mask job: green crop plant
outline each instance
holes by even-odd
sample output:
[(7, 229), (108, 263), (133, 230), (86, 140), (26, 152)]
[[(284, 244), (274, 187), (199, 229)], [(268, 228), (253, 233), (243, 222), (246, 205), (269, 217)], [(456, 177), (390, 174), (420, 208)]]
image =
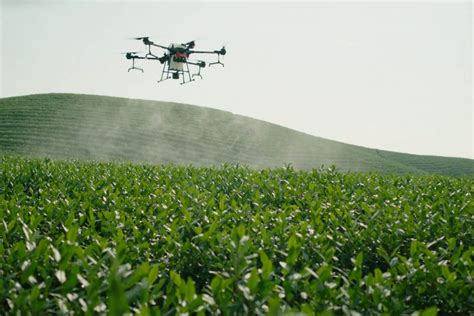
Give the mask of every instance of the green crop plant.
[(359, 313), (365, 315), (438, 314), (465, 314), (474, 311), (473, 276), (474, 236), (473, 179), (438, 176), (383, 175), (376, 173), (341, 173), (333, 168), (299, 172), (291, 167), (259, 170), (227, 165), (216, 168), (41, 160), (4, 156), (0, 161), (0, 308), (4, 314), (123, 314), (158, 315), (183, 314), (262, 314), (275, 315), (287, 313), (338, 315)]

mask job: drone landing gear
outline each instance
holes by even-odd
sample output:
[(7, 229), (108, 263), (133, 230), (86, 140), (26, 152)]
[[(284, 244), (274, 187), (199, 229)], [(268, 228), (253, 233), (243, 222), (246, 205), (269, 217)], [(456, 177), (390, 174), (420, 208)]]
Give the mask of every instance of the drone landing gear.
[[(186, 69), (188, 70), (184, 71), (183, 69), (182, 73), (183, 77), (183, 82), (180, 84), (182, 85), (192, 81), (194, 81), (194, 80), (191, 75), (189, 68), (189, 64), (186, 62), (185, 61)], [(185, 81), (185, 73), (187, 73), (189, 80), (187, 81)]]
[(202, 75), (200, 73), (201, 67), (199, 67), (198, 73), (192, 75), (192, 79), (193, 78), (196, 76), (201, 78), (202, 79), (203, 79)]
[(131, 66), (128, 70), (129, 73), (130, 71), (131, 70), (135, 70), (133, 69), (140, 70), (143, 74), (144, 70), (141, 68), (135, 67), (135, 58), (132, 58), (132, 68)]
[(218, 60), (217, 62), (209, 63), (209, 67), (213, 65), (218, 64), (222, 65), (224, 68), (224, 64), (220, 61), (220, 54), (218, 54)]
[[(162, 74), (160, 80), (156, 81), (159, 83), (168, 79), (170, 79), (169, 72), (169, 68), (167, 71), (166, 68), (167, 64), (166, 62), (163, 66)], [(165, 73), (166, 73), (167, 77), (163, 79)]]
[[(164, 63), (162, 74), (160, 80), (156, 81), (159, 83), (166, 80), (171, 79), (179, 79), (180, 75), (182, 76), (182, 81), (181, 85), (188, 83), (195, 80), (191, 77), (191, 76), (188, 63), (187, 62), (183, 63), (186, 65), (186, 70), (170, 69), (169, 63)], [(187, 79), (186, 77), (186, 73), (188, 77)]]
[(148, 53), (146, 53), (145, 57), (147, 60), (149, 56), (153, 57), (153, 59), (159, 58), (158, 57), (151, 53), (151, 45), (148, 45)]

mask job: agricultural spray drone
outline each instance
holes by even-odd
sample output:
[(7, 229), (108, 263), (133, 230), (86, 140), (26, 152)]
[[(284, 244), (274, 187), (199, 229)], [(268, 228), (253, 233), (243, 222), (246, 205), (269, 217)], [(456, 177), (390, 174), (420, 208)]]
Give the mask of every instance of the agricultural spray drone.
[[(209, 63), (209, 66), (218, 64), (224, 66), (219, 57), (226, 54), (226, 50), (224, 46), (220, 50), (208, 51), (199, 51), (193, 50), (196, 42), (192, 41), (182, 44), (171, 44), (167, 47), (150, 41), (149, 37), (138, 37), (134, 40), (141, 40), (148, 50), (148, 52), (144, 55), (137, 52), (125, 52), (125, 58), (132, 61), (132, 66), (127, 71), (136, 70), (143, 72), (145, 71), (141, 68), (135, 67), (135, 60), (145, 59), (146, 60), (158, 61), (163, 64), (163, 68), (160, 80), (157, 82), (159, 83), (168, 79), (178, 79), (182, 77), (181, 85), (195, 80), (194, 77), (198, 77), (202, 78), (200, 71), (206, 66), (206, 62), (201, 60), (194, 61), (190, 61), (189, 58), (191, 54), (213, 54), (217, 55), (217, 61)], [(160, 58), (151, 51), (151, 46), (161, 48), (166, 52)], [(189, 65), (198, 67), (197, 72), (191, 75)]]

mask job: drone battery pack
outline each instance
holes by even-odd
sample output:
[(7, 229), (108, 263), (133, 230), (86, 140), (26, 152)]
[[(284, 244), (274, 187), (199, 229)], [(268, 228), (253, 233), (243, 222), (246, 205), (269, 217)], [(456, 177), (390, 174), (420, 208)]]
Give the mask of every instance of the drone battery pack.
[(179, 79), (179, 73), (178, 72), (174, 72), (172, 75), (172, 78), (175, 79)]

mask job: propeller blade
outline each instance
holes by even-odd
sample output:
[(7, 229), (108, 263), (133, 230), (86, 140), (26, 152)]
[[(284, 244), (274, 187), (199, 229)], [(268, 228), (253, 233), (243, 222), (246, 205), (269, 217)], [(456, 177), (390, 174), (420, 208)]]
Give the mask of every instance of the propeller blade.
[(184, 44), (181, 45), (186, 46), (191, 48), (194, 48), (195, 46), (195, 41), (193, 40)]

